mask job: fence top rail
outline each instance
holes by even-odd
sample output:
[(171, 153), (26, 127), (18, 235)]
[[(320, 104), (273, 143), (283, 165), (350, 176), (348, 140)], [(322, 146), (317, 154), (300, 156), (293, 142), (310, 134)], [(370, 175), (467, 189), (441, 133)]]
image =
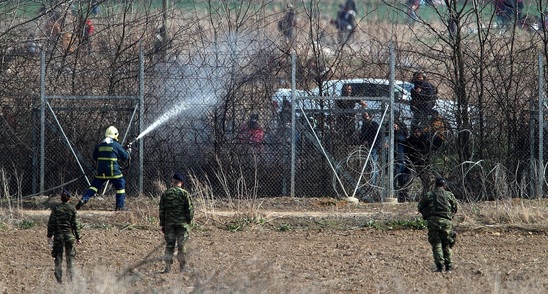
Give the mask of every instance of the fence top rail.
[(361, 114), (366, 112), (371, 113), (375, 113), (382, 112), (382, 109), (374, 109), (361, 108), (357, 109), (301, 109), (303, 110), (297, 109), (297, 111), (305, 113), (316, 114), (316, 113), (325, 114)]
[(139, 96), (80, 96), (66, 95), (68, 96), (60, 95), (46, 95), (45, 98), (48, 99), (64, 99), (83, 100), (81, 99), (87, 100), (85, 99), (92, 100), (110, 99), (129, 100), (140, 100)]
[(383, 101), (388, 100), (391, 98), (387, 96), (381, 97), (377, 97), (355, 96), (316, 96), (310, 95), (312, 96), (295, 96), (295, 100), (368, 100)]
[[(104, 107), (51, 107), (53, 110), (58, 111), (96, 111), (103, 110), (106, 108)], [(114, 107), (112, 108), (108, 108), (110, 109), (118, 111), (132, 111), (135, 109), (132, 107)]]

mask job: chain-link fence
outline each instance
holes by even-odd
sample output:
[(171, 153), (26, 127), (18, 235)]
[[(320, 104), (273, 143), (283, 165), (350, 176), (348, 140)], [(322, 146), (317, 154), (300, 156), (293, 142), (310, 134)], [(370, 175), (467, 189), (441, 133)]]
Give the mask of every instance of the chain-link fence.
[[(0, 134), (3, 143), (0, 155), (3, 196), (57, 193), (62, 185), (80, 194), (84, 192), (95, 167), (90, 154), (110, 124), (118, 128), (125, 142), (134, 142), (131, 162), (124, 167), (128, 196), (158, 194), (157, 181), (164, 181), (177, 170), (209, 184), (217, 197), (244, 196), (356, 196), (368, 202), (401, 195), (406, 200), (415, 200), (428, 180), (422, 174), (445, 176), (458, 196), (468, 200), (492, 199), (502, 195), (536, 197), (543, 187), (544, 161), (538, 152), (545, 132), (537, 132), (544, 121), (538, 97), (543, 95), (537, 52), (543, 52), (544, 35), (518, 32), (515, 38), (502, 31), (478, 33), (468, 29), (480, 20), (462, 19), (454, 36), (443, 30), (447, 23), (435, 13), (408, 26), (405, 8), (385, 2), (374, 4), (390, 11), (387, 18), (361, 15), (354, 30), (340, 38), (336, 18), (336, 5), (321, 7), (320, 2), (295, 7), (296, 19), (291, 34), (277, 30), (279, 22), (287, 12), (282, 4), (229, 7), (227, 12), (198, 1), (190, 12), (177, 9), (135, 8), (138, 1), (104, 2), (98, 15), (87, 1), (75, 1), (74, 10), (62, 0), (35, 10), (27, 23), (11, 28), (9, 22), (2, 22), (2, 63), (0, 68), (2, 115)], [(417, 118), (411, 107), (412, 74), (419, 71), (425, 73), (437, 90), (436, 112)], [(419, 164), (401, 149), (417, 124), (428, 137), (425, 164)], [(364, 113), (370, 114), (379, 127), (364, 132)], [(231, 12), (248, 7), (250, 14), (239, 20)], [(87, 19), (94, 23), (94, 34), (86, 37)], [(348, 85), (353, 89), (351, 94), (343, 92)], [(39, 60), (44, 51), (44, 64)], [(390, 98), (394, 99), (390, 113)]]

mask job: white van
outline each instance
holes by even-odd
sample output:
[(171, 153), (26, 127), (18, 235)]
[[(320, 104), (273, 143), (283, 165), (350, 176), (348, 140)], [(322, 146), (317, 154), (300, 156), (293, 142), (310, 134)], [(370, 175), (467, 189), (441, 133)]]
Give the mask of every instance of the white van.
[[(272, 98), (273, 102), (273, 106), (278, 114), (284, 111), (290, 111), (291, 99), (291, 89), (287, 88), (280, 88), (274, 93)], [(321, 109), (318, 100), (313, 99), (316, 95), (310, 94), (309, 92), (302, 90), (295, 90), (295, 97), (311, 97), (311, 99), (298, 99), (297, 102), (296, 109), (299, 110), (301, 107), (306, 110), (317, 109)], [(300, 115), (300, 111), (298, 111), (297, 111), (296, 115)]]
[[(325, 81), (322, 86), (323, 93), (322, 96), (341, 96), (343, 87), (347, 85), (351, 85), (353, 90), (352, 96), (371, 98), (384, 98), (388, 99), (390, 94), (389, 89), (389, 80), (384, 79), (364, 78), (357, 79), (335, 80)], [(396, 102), (401, 100), (410, 102), (410, 92), (413, 87), (414, 87), (412, 83), (395, 80), (394, 90), (394, 94)], [(318, 93), (319, 89), (317, 88), (312, 91)]]
[[(331, 80), (324, 82), (321, 95), (327, 99), (313, 99), (320, 96), (320, 89), (316, 88), (309, 91), (295, 90), (295, 97), (311, 97), (311, 99), (299, 99), (296, 108), (298, 112), (301, 108), (306, 111), (310, 110), (329, 109), (334, 108), (334, 101), (338, 99), (342, 94), (343, 86), (351, 85), (354, 90), (352, 96), (357, 97), (357, 99), (365, 101), (371, 109), (379, 108), (382, 102), (389, 102), (389, 81), (382, 79), (368, 79)], [(413, 84), (407, 82), (395, 81), (395, 102), (409, 104), (411, 98), (409, 90), (413, 88)], [(273, 96), (274, 105), (279, 113), (285, 104), (291, 103), (291, 89), (285, 88), (281, 88), (276, 91)], [(334, 97), (330, 100), (326, 97)]]
[[(384, 79), (364, 78), (336, 80), (324, 81), (321, 95), (319, 87), (313, 89), (309, 91), (300, 90), (296, 90), (295, 97), (311, 97), (311, 99), (298, 100), (296, 116), (299, 116), (301, 112), (301, 106), (304, 111), (313, 112), (321, 111), (327, 113), (326, 109), (336, 109), (335, 103), (342, 95), (342, 88), (347, 85), (352, 85), (352, 97), (365, 102), (368, 109), (372, 110), (375, 120), (379, 120), (385, 106), (389, 101), (389, 80)], [(395, 80), (394, 91), (394, 113), (410, 128), (413, 118), (413, 114), (410, 107), (411, 95), (411, 90), (414, 86), (412, 83), (399, 80)], [(437, 99), (434, 109), (449, 123), (449, 127), (456, 128), (456, 123), (455, 116), (456, 102), (449, 100)], [(291, 102), (291, 89), (278, 89), (273, 96), (273, 101), (278, 113), (282, 112), (284, 103), (289, 106)], [(354, 108), (360, 108), (357, 103)], [(473, 112), (473, 106), (468, 110)], [(317, 99), (321, 96), (323, 99)]]
[[(366, 109), (371, 111), (375, 119), (378, 120), (385, 108), (390, 102), (390, 91), (389, 80), (385, 79), (363, 78), (357, 79), (335, 80), (327, 81), (323, 83), (321, 96), (328, 97), (333, 97), (333, 100), (328, 100), (333, 104), (330, 106), (334, 107), (334, 103), (339, 99), (349, 99), (342, 97), (343, 88), (349, 85), (353, 88), (350, 96), (358, 98), (356, 102), (361, 101), (367, 105)], [(413, 87), (412, 83), (396, 80), (394, 84), (394, 112), (407, 126), (411, 125), (413, 115), (410, 106), (411, 96), (410, 91)], [(319, 96), (320, 88), (311, 90)], [(360, 104), (356, 104), (353, 108), (358, 108)]]

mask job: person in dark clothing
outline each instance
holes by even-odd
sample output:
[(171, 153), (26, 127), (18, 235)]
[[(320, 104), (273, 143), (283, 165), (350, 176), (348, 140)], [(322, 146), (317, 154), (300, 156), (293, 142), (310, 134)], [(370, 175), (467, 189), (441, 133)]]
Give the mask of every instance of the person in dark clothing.
[(34, 33), (30, 33), (27, 38), (27, 40), (23, 48), (25, 53), (31, 56), (35, 56), (39, 54), (39, 49), (40, 51), (39, 45), (35, 39), (35, 37)]
[(355, 11), (351, 9), (350, 5), (341, 5), (336, 19), (332, 20), (331, 19), (331, 23), (335, 25), (338, 31), (338, 40), (341, 45), (346, 42), (350, 39), (356, 28)]
[[(413, 166), (415, 167), (417, 176), (421, 179), (422, 187), (422, 191), (421, 195), (424, 195), (427, 191), (431, 190), (433, 175), (430, 164), (431, 153), (437, 150), (443, 143), (443, 139), (438, 135), (431, 135), (423, 131), (423, 128), (419, 126), (412, 126), (412, 134), (407, 139), (404, 144), (405, 146), (405, 152)], [(403, 191), (403, 193), (407, 193), (407, 191)]]
[(428, 240), (432, 247), (433, 256), (436, 267), (436, 272), (442, 272), (444, 266), (447, 273), (453, 271), (453, 255), (452, 248), (455, 243), (456, 234), (453, 231), (453, 227), (452, 220), (458, 209), (458, 203), (453, 194), (446, 190), (446, 181), (442, 178), (436, 178), (436, 188), (423, 196), (418, 204), (418, 210), (427, 222), (428, 232)]
[(394, 125), (394, 136), (395, 168), (395, 179), (396, 188), (398, 191), (398, 202), (405, 202), (408, 197), (407, 192), (407, 187), (411, 179), (408, 168), (406, 164), (405, 144), (408, 137), (408, 129), (406, 125), (400, 120), (396, 118)]
[(181, 174), (175, 173), (172, 179), (172, 187), (166, 190), (162, 195), (160, 199), (159, 210), (160, 226), (165, 238), (166, 243), (164, 260), (166, 264), (163, 273), (170, 273), (175, 249), (178, 248), (177, 258), (181, 273), (186, 265), (185, 252), (185, 244), (189, 237), (190, 223), (191, 225), (194, 215), (194, 210), (190, 194), (187, 190), (183, 189), (184, 179)]
[(493, 3), (495, 9), (496, 21), (498, 27), (502, 28), (506, 28), (511, 24), (511, 20), (515, 18), (515, 23), (519, 25), (524, 18), (523, 14), (524, 4), (524, 0), (494, 0)]
[(95, 0), (91, 2), (91, 12), (90, 10), (91, 15), (95, 16), (99, 14), (100, 13), (100, 9), (99, 4), (100, 1)]
[(540, 15), (537, 20), (537, 26), (539, 31), (547, 31), (548, 29), (548, 10), (544, 10)]
[(169, 38), (167, 28), (163, 25), (156, 29), (153, 45), (153, 50), (149, 57), (151, 61), (158, 61), (164, 59), (169, 49), (171, 49), (173, 39)]
[(406, 3), (408, 10), (407, 12), (408, 16), (407, 24), (411, 26), (419, 19), (417, 14), (417, 10), (419, 9), (421, 1), (419, 0), (407, 0)]
[[(349, 113), (344, 110), (350, 110), (355, 108), (356, 104), (360, 100), (348, 99), (336, 99), (335, 102), (335, 107), (343, 112), (336, 115), (336, 119), (337, 123), (337, 127), (340, 131), (339, 133), (341, 136), (341, 142), (346, 145), (355, 143), (355, 138), (354, 136), (356, 128), (355, 123), (355, 113)], [(341, 97), (352, 97), (352, 86), (348, 84), (343, 85), (341, 92)]]
[(415, 123), (418, 123), (424, 120), (428, 115), (432, 115), (434, 111), (433, 109), (435, 105), (437, 97), (436, 96), (437, 92), (435, 87), (428, 81), (425, 72), (417, 72), (413, 74), (412, 82), (414, 87), (411, 91), (411, 106), (414, 116)]
[(295, 11), (292, 5), (291, 4), (287, 4), (286, 9), (286, 11), (283, 17), (278, 23), (278, 29), (286, 39), (287, 43), (292, 43), (293, 39), (293, 28), (294, 28), (296, 24)]
[(455, 8), (451, 5), (448, 6), (447, 19), (447, 23), (449, 35), (454, 41), (456, 38), (458, 22), (459, 22), (459, 13), (454, 9)]
[(357, 6), (355, 0), (346, 0), (345, 4), (344, 5), (349, 7), (351, 10), (355, 12), (355, 14), (358, 14), (358, 11)]
[(62, 203), (55, 206), (52, 210), (48, 221), (47, 234), (48, 242), (52, 248), (52, 257), (54, 257), (55, 269), (54, 273), (58, 283), (62, 283), (62, 273), (63, 253), (65, 253), (68, 276), (71, 281), (74, 275), (73, 267), (73, 263), (75, 256), (75, 244), (81, 244), (80, 236), (76, 218), (77, 213), (74, 207), (68, 203), (71, 197), (71, 193), (64, 189), (61, 194), (61, 199)]
[(493, 3), (495, 11), (496, 21), (497, 26), (500, 27), (506, 27), (511, 19), (511, 7), (507, 5), (506, 0), (494, 0)]
[[(358, 100), (341, 100), (336, 100), (336, 103), (337, 108), (346, 109), (350, 109), (354, 108), (355, 104)], [(344, 84), (342, 88), (341, 93), (341, 97), (351, 97), (352, 95), (352, 86), (349, 84)]]
[(526, 27), (526, 15), (524, 15), (523, 11), (525, 6), (524, 1), (525, 0), (512, 0), (512, 1), (514, 5), (512, 10), (512, 14), (515, 18), (515, 22), (518, 26), (522, 28)]

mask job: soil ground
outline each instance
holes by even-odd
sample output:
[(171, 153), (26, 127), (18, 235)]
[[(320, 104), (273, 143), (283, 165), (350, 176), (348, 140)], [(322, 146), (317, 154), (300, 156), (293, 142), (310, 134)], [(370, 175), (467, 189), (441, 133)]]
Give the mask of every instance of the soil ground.
[[(82, 244), (77, 247), (76, 276), (72, 283), (57, 284), (53, 276), (53, 262), (46, 240), (46, 224), (49, 210), (3, 211), (0, 244), (3, 253), (0, 262), (0, 290), (4, 293), (368, 293), (548, 293), (548, 237), (546, 221), (523, 224), (486, 224), (473, 221), (466, 209), (460, 212), (455, 221), (459, 236), (454, 252), (456, 269), (451, 273), (435, 273), (426, 229), (421, 229), (415, 211), (416, 203), (394, 204), (367, 204), (349, 205), (337, 200), (277, 198), (257, 201), (244, 207), (228, 203), (217, 203), (213, 206), (197, 205), (196, 225), (188, 243), (188, 266), (182, 274), (176, 266), (172, 273), (162, 274), (163, 237), (158, 228), (155, 201), (144, 204), (130, 201), (130, 212), (116, 212), (100, 207), (94, 199), (78, 214), (82, 228)], [(547, 209), (548, 201), (535, 203), (544, 213)], [(487, 209), (479, 205), (468, 212)]]

